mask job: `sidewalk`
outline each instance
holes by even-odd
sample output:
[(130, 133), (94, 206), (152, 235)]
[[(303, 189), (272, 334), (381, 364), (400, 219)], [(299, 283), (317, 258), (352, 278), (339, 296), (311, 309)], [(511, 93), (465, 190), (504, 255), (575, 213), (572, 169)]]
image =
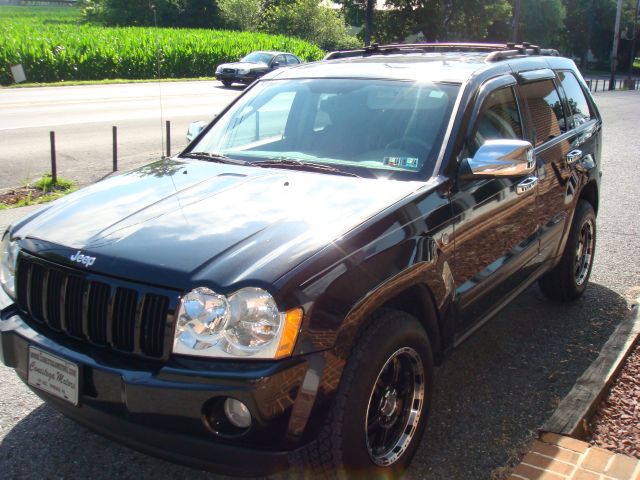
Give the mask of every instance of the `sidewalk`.
[(625, 455), (617, 454), (598, 447), (591, 447), (585, 442), (568, 437), (550, 433), (544, 433), (539, 440), (535, 441), (530, 451), (512, 473), (508, 480), (640, 480), (640, 460)]

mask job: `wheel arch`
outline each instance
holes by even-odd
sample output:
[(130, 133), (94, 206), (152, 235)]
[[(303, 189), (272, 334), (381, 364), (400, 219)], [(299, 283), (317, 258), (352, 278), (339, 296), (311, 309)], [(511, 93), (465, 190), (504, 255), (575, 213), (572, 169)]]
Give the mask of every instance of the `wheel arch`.
[(581, 189), (579, 200), (584, 200), (590, 203), (594, 210), (597, 216), (599, 204), (599, 195), (597, 183), (595, 180), (591, 180)]
[(337, 334), (335, 346), (337, 354), (346, 360), (357, 338), (366, 328), (376, 312), (385, 309), (392, 309), (404, 312), (416, 318), (424, 328), (428, 336), (435, 363), (439, 364), (452, 341), (453, 324), (450, 313), (451, 307), (452, 280), (445, 275), (436, 275), (434, 270), (430, 269), (426, 276), (420, 265), (414, 265), (397, 277), (390, 280), (372, 292), (354, 306), (346, 317)]
[(434, 358), (434, 362), (438, 363), (442, 356), (442, 342), (440, 330), (440, 316), (435, 307), (432, 293), (426, 285), (422, 284), (416, 284), (408, 287), (381, 305), (370, 314), (372, 315), (382, 309), (392, 309), (402, 311), (412, 316), (417, 319), (426, 331)]

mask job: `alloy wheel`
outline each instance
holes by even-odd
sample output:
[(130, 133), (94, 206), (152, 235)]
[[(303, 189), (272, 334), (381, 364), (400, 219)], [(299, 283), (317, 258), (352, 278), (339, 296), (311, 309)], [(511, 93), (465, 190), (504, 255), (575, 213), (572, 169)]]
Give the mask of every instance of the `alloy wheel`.
[(421, 358), (415, 350), (409, 347), (403, 347), (391, 355), (379, 373), (371, 393), (367, 409), (365, 430), (366, 436), (367, 448), (371, 458), (377, 465), (384, 466), (391, 465), (399, 459), (409, 446), (414, 436), (418, 426), (424, 402), (425, 390), (424, 368)]
[(575, 281), (578, 286), (582, 285), (588, 277), (592, 261), (595, 242), (594, 227), (593, 223), (591, 219), (587, 219), (580, 229), (578, 244), (576, 248), (575, 263)]

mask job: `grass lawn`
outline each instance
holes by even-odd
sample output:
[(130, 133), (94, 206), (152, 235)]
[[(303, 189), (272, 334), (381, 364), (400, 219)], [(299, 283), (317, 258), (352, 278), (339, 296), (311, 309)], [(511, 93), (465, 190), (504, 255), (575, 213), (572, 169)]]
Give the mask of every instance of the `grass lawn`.
[(32, 184), (28, 184), (21, 187), (14, 188), (6, 191), (0, 195), (0, 210), (44, 203), (54, 200), (75, 191), (77, 187), (74, 183), (59, 176), (54, 184), (50, 175), (46, 174)]
[(77, 80), (54, 82), (44, 82), (42, 83), (28, 82), (17, 84), (12, 84), (5, 87), (0, 86), (0, 88), (22, 88), (45, 87), (60, 87), (69, 86), (88, 85), (111, 84), (141, 83), (156, 82), (201, 81), (210, 81), (215, 80), (215, 77), (196, 77), (194, 78), (173, 78), (151, 79), (114, 79), (92, 80)]

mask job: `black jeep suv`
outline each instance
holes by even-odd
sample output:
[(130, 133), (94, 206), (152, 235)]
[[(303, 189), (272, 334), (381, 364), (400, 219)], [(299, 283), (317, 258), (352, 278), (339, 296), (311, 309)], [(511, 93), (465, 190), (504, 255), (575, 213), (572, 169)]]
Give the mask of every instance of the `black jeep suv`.
[(430, 409), (433, 365), (535, 280), (552, 300), (574, 300), (585, 291), (594, 257), (601, 156), (601, 117), (574, 63), (552, 51), (526, 45), (382, 45), (330, 54), (325, 61), (275, 71), (253, 84), (200, 133), (181, 154), (96, 184), (49, 205), (7, 230), (3, 237), (0, 276), (3, 292), (0, 326), (0, 356), (42, 399), (79, 423), (137, 449), (202, 468), (239, 474), (259, 474), (288, 469), (294, 475), (396, 476), (408, 465), (419, 444)]

